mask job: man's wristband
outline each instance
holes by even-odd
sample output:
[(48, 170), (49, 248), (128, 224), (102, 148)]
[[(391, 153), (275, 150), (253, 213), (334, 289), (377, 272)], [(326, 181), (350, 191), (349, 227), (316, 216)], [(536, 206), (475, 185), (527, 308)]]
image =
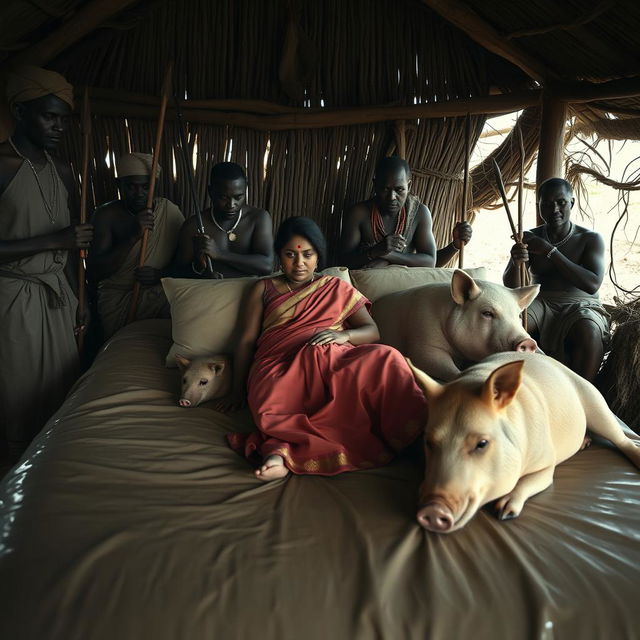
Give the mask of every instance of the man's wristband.
[(546, 258), (549, 259), (550, 259), (553, 254), (557, 252), (558, 252), (558, 248), (555, 246), (553, 246), (550, 251), (546, 254)]

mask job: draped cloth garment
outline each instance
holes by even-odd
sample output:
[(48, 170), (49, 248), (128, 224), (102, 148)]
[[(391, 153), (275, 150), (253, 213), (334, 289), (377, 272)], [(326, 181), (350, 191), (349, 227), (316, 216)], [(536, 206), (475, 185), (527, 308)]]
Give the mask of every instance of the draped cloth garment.
[[(117, 271), (100, 282), (98, 288), (98, 311), (102, 324), (104, 339), (110, 337), (127, 323), (134, 281), (134, 271), (138, 267), (140, 252), (140, 240), (133, 245)], [(175, 252), (180, 230), (185, 219), (177, 206), (165, 198), (157, 198), (154, 204), (154, 230), (149, 233), (145, 265), (160, 269), (165, 268), (171, 261)], [(141, 287), (137, 308), (136, 319), (169, 318), (169, 305), (161, 285), (157, 284), (149, 287)]]
[[(60, 405), (79, 372), (78, 354), (74, 334), (77, 300), (63, 272), (67, 261), (67, 250), (52, 250), (38, 253), (0, 266), (0, 431), (4, 431), (12, 451), (19, 453), (38, 432), (50, 416)], [(70, 225), (66, 188), (54, 167), (50, 163), (37, 173), (44, 193), (52, 209), (52, 223), (45, 208), (42, 194), (30, 167), (25, 160), (0, 198), (0, 239), (17, 240), (50, 234)]]
[(287, 467), (294, 473), (332, 475), (345, 471), (370, 468), (389, 462), (395, 454), (414, 440), (424, 424), (426, 403), (403, 356), (393, 348), (380, 344), (311, 346), (306, 343), (318, 331), (327, 328), (341, 330), (349, 316), (369, 302), (359, 292), (346, 282), (331, 276), (324, 276), (299, 289), (281, 294), (275, 289), (272, 280), (265, 280), (265, 306), (262, 331), (248, 381), (248, 401), (258, 432), (250, 434), (232, 434), (227, 437), (232, 448), (250, 458), (255, 452), (264, 457), (275, 454), (282, 455)]
[(598, 294), (591, 294), (577, 291), (569, 293), (560, 291), (542, 291), (533, 301), (527, 310), (529, 318), (530, 330), (538, 330), (540, 347), (550, 356), (566, 364), (564, 343), (571, 328), (578, 320), (586, 319), (592, 321), (597, 328), (605, 349), (609, 342), (609, 315), (600, 302)]

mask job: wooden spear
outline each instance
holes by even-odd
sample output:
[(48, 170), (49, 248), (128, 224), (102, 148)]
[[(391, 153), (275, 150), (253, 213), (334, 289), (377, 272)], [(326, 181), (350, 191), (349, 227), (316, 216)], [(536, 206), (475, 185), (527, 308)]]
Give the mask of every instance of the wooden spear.
[[(171, 91), (172, 63), (168, 63), (162, 87), (162, 93), (156, 133), (156, 137), (153, 154), (146, 208), (152, 210), (154, 197), (158, 164), (164, 127), (167, 106)], [(137, 307), (140, 290), (140, 283), (136, 280), (134, 284), (128, 318), (127, 321), (129, 323), (135, 320), (137, 312)], [(139, 262), (138, 267), (144, 266), (146, 256), (149, 231), (145, 228), (142, 239)]]
[[(462, 204), (461, 215), (460, 222), (466, 222), (468, 187), (470, 153), (470, 113), (467, 113), (465, 120), (465, 135), (464, 158), (464, 168), (463, 183)], [(459, 254), (458, 266), (462, 269), (464, 265), (464, 253), (465, 243), (463, 242), (460, 247)]]
[[(518, 124), (517, 129), (520, 152), (520, 166), (518, 192), (518, 242), (523, 244), (523, 220), (524, 198), (524, 164), (525, 162), (524, 147), (521, 125)], [(524, 286), (528, 284), (527, 269), (526, 264), (522, 261), (519, 265), (519, 276), (520, 286)], [(528, 325), (527, 308), (522, 309), (522, 318), (523, 328), (528, 332)]]
[[(80, 225), (85, 224), (87, 217), (87, 205), (89, 174), (89, 161), (91, 130), (91, 120), (88, 88), (85, 87), (83, 98), (83, 106), (81, 114), (81, 129), (83, 148), (81, 174), (80, 215)], [(87, 255), (87, 251), (81, 248), (79, 252), (78, 273), (78, 301), (79, 317), (82, 319), (86, 310), (86, 285), (85, 262)], [(77, 336), (77, 343), (80, 354), (84, 347), (84, 336), (86, 331), (86, 327), (84, 331), (80, 331)]]
[(505, 189), (501, 171), (494, 157), (493, 159), (493, 163), (496, 182), (497, 186), (502, 198), (504, 207), (511, 227), (513, 239), (517, 241), (518, 235), (510, 209)]

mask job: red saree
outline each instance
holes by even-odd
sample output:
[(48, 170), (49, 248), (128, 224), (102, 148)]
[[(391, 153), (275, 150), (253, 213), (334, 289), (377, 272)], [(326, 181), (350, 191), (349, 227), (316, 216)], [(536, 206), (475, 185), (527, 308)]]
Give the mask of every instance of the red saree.
[(415, 439), (424, 423), (426, 403), (402, 355), (391, 347), (375, 344), (355, 346), (350, 344), (311, 346), (306, 342), (321, 329), (341, 330), (347, 318), (368, 302), (356, 289), (338, 278), (324, 276), (293, 292), (278, 293), (271, 280), (265, 280), (265, 307), (262, 330), (248, 381), (248, 403), (259, 431), (251, 434), (230, 434), (227, 439), (233, 449), (249, 458), (256, 453), (263, 457), (275, 454), (282, 456), (288, 469), (294, 473), (331, 475), (350, 470), (370, 468), (389, 462), (395, 454)]

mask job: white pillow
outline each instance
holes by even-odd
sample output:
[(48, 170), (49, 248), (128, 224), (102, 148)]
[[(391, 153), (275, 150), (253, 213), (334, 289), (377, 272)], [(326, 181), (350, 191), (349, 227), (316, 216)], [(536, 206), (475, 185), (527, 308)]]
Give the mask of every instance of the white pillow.
[[(386, 267), (350, 271), (351, 280), (353, 285), (372, 302), (387, 294), (425, 285), (436, 282), (449, 282), (455, 269), (451, 268), (410, 267), (399, 265), (391, 265)], [(465, 272), (475, 279), (486, 279), (486, 272), (484, 266), (475, 268), (464, 268)]]
[[(228, 354), (232, 356), (237, 341), (238, 321), (241, 303), (258, 277), (246, 277), (214, 280), (162, 278), (162, 284), (171, 308), (173, 344), (166, 357), (166, 367), (176, 367), (175, 356), (177, 352), (187, 358), (208, 355)], [(347, 267), (334, 267), (322, 271), (323, 274), (338, 277), (351, 283)]]

